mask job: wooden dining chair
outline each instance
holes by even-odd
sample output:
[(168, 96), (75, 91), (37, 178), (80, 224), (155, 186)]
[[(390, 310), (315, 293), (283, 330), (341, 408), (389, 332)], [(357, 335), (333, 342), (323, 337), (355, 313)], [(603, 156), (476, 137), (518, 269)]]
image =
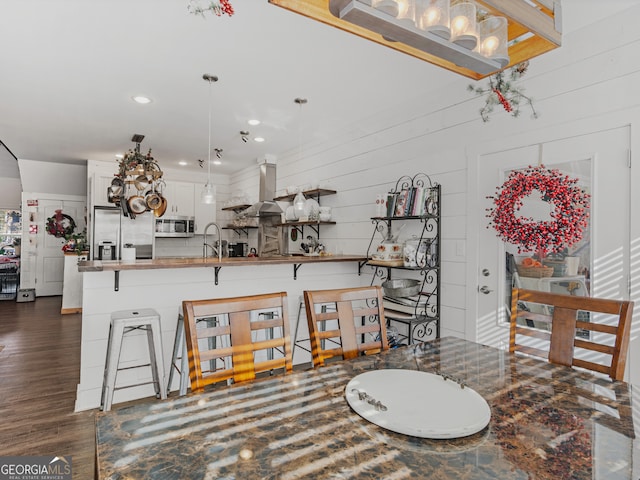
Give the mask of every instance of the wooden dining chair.
[[(221, 381), (230, 380), (236, 383), (255, 379), (257, 373), (282, 369), (287, 373), (292, 371), (292, 358), (286, 292), (259, 295), (190, 301), (183, 301), (184, 321), (189, 367), (189, 374), (192, 392), (202, 392), (205, 386)], [(196, 328), (197, 319), (217, 317), (218, 321), (213, 327)]]
[(543, 358), (553, 363), (578, 367), (605, 374), (616, 380), (623, 380), (626, 363), (633, 306), (633, 302), (627, 301), (567, 295), (515, 288), (512, 292), (510, 332), (510, 352), (519, 352)]
[(382, 289), (378, 286), (309, 291), (304, 292), (305, 305), (311, 343), (312, 357), (314, 367), (323, 366), (326, 359), (340, 356), (344, 359), (351, 359), (361, 354), (375, 353), (389, 348), (384, 314)]

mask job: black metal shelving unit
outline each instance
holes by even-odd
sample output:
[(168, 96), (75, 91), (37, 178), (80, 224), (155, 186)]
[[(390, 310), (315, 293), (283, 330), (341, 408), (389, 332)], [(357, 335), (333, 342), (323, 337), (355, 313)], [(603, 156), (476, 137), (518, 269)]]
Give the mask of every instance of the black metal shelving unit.
[[(409, 198), (413, 190), (414, 196), (411, 205), (415, 204), (416, 192), (420, 192), (420, 197), (417, 201), (422, 202), (421, 206), (410, 211), (417, 214), (400, 215), (397, 210), (387, 211), (388, 215), (371, 218), (374, 228), (367, 251), (368, 264), (374, 269), (371, 284), (394, 278), (396, 271), (406, 271), (419, 272), (422, 278), (418, 296), (413, 297), (399, 298), (384, 297), (387, 321), (403, 324), (406, 328), (406, 339), (410, 344), (417, 340), (423, 340), (440, 337), (440, 309), (441, 270), (440, 266), (441, 250), (441, 186), (433, 181), (427, 174), (419, 173), (411, 177), (406, 175), (398, 179), (394, 188), (388, 193), (387, 206), (395, 198)], [(393, 230), (394, 222), (410, 220), (422, 222), (418, 243), (424, 250), (417, 249), (415, 261), (417, 267), (405, 267), (404, 263), (377, 261), (372, 259), (372, 248), (377, 237), (382, 241), (389, 237)]]

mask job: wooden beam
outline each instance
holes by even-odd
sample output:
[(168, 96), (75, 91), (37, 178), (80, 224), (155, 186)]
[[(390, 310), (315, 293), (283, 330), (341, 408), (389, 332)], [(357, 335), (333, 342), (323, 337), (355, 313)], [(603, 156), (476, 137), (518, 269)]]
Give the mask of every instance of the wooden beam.
[(479, 3), (485, 6), (492, 12), (498, 13), (503, 16), (507, 17), (510, 23), (515, 22), (525, 27), (534, 34), (542, 37), (558, 46), (561, 46), (561, 33), (555, 27), (554, 17), (548, 15), (523, 0), (475, 0)]

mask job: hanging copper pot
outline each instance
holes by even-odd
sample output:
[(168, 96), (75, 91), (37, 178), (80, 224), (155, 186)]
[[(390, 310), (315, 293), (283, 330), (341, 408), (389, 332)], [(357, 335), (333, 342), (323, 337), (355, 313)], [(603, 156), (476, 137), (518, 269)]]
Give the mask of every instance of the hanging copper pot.
[(134, 179), (134, 184), (137, 190), (141, 191), (146, 189), (149, 185), (149, 180), (146, 175), (139, 175)]
[(164, 197), (160, 194), (158, 194), (160, 198), (160, 203), (158, 207), (154, 209), (154, 215), (158, 218), (163, 216), (167, 208), (167, 201), (165, 197)]
[(127, 201), (130, 212), (136, 214), (140, 214), (144, 213), (147, 209), (147, 205), (146, 205), (144, 197), (137, 195), (129, 197), (128, 201)]
[(161, 202), (161, 196), (153, 190), (149, 190), (145, 195), (145, 203), (149, 210), (154, 210), (158, 208), (160, 206)]

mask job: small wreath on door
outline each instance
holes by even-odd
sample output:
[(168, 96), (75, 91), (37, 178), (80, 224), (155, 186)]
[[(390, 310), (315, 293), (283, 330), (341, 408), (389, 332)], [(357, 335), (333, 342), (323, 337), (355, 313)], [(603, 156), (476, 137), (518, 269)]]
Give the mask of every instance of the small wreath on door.
[[(590, 195), (577, 185), (578, 179), (569, 177), (556, 169), (548, 169), (541, 165), (537, 167), (530, 166), (525, 169), (512, 171), (502, 186), (496, 191), (496, 195), (486, 197), (493, 201), (493, 207), (488, 209), (487, 216), (490, 220), (488, 227), (493, 227), (501, 239), (518, 246), (518, 253), (531, 251), (558, 252), (580, 241), (588, 224)], [(542, 195), (541, 199), (553, 205), (553, 211), (549, 213), (553, 220), (536, 222), (533, 218), (516, 215), (523, 205), (523, 199), (538, 190)]]
[(55, 211), (55, 215), (51, 217), (47, 218), (46, 230), (48, 234), (58, 238), (67, 238), (67, 236), (72, 235), (76, 227), (75, 221), (68, 215), (62, 213), (61, 209)]

